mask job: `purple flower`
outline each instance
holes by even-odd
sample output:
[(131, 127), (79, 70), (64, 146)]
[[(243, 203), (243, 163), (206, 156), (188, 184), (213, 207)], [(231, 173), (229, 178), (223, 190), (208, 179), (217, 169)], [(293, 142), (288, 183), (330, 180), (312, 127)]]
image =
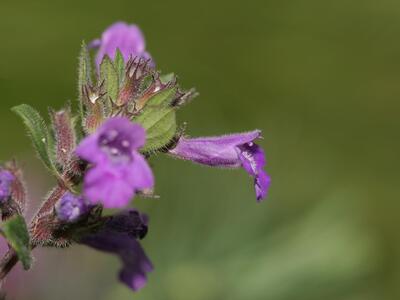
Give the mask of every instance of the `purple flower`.
[(190, 160), (197, 163), (215, 167), (234, 168), (243, 167), (254, 179), (256, 195), (258, 201), (262, 200), (266, 196), (270, 183), (270, 178), (264, 170), (265, 162), (265, 154), (261, 147), (254, 143), (254, 140), (260, 137), (261, 132), (258, 130), (250, 132), (213, 137), (204, 137), (191, 139), (183, 137), (180, 138), (175, 148), (169, 150), (169, 154), (180, 159)]
[(139, 243), (136, 239), (143, 237), (147, 232), (147, 222), (146, 217), (133, 209), (122, 214), (110, 218), (106, 223), (102, 229), (81, 239), (80, 243), (84, 244), (98, 250), (118, 255), (123, 263), (123, 267), (119, 274), (119, 279), (134, 291), (136, 291), (144, 287), (147, 281), (147, 274), (153, 270), (152, 264)]
[(152, 172), (147, 162), (143, 156), (137, 152), (137, 149), (143, 146), (145, 142), (145, 131), (140, 125), (130, 122), (129, 119), (122, 117), (115, 117), (108, 120), (93, 134), (85, 138), (78, 146), (75, 153), (81, 158), (89, 162), (93, 165), (85, 174), (83, 190), (84, 197), (92, 203), (102, 203), (105, 208), (119, 208), (127, 205), (134, 196), (136, 191), (140, 190), (151, 189), (154, 184), (154, 180)]
[(11, 190), (12, 184), (15, 179), (15, 176), (9, 171), (4, 169), (0, 169), (0, 202), (2, 202), (8, 199), (11, 195)]
[(64, 222), (73, 222), (78, 220), (84, 215), (88, 213), (90, 209), (90, 205), (86, 202), (82, 196), (78, 196), (73, 194), (67, 191), (59, 200), (56, 206), (56, 212), (59, 219)]
[(145, 51), (145, 39), (139, 27), (135, 25), (129, 25), (123, 22), (117, 22), (107, 28), (103, 33), (101, 39), (96, 39), (90, 43), (89, 47), (99, 49), (96, 58), (96, 66), (100, 65), (104, 56), (108, 55), (112, 60), (115, 56), (116, 49), (120, 49), (125, 61), (128, 61), (131, 56), (134, 57), (138, 56), (147, 59), (152, 59), (149, 53)]

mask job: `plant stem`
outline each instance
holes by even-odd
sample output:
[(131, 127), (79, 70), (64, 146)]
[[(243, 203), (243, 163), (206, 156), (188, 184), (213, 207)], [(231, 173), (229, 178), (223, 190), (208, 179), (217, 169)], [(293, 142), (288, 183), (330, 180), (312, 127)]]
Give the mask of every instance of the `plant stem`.
[[(68, 189), (68, 184), (66, 187), (65, 183), (71, 179), (67, 177), (67, 179), (63, 180), (49, 195), (47, 199), (35, 215), (30, 225), (31, 233), (31, 238), (35, 238), (38, 233), (37, 223), (40, 221), (40, 216), (44, 215), (53, 211), (54, 207), (56, 203), (64, 192)], [(17, 254), (11, 247), (0, 261), (0, 284), (14, 267), (19, 260)], [(38, 245), (32, 242), (30, 244), (31, 250), (32, 250)]]
[(13, 249), (9, 249), (8, 251), (2, 259), (1, 258), (0, 265), (0, 282), (4, 280), (4, 279), (17, 263), (18, 262), (18, 258), (16, 253)]

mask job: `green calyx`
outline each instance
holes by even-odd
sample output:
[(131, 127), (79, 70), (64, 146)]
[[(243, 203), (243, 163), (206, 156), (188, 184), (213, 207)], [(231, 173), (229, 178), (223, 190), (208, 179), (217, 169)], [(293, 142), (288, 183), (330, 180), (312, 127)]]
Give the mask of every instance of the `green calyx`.
[(98, 82), (91, 83), (92, 74), (87, 73), (91, 64), (86, 50), (82, 49), (80, 60), (80, 71), (79, 90), (81, 91), (79, 99), (82, 110), (82, 123), (84, 132), (88, 134), (95, 132), (100, 125), (107, 119), (116, 116), (124, 116), (142, 125), (146, 131), (146, 144), (140, 151), (147, 153), (151, 153), (164, 150), (178, 134), (176, 118), (176, 110), (197, 94), (193, 90), (186, 92), (180, 92), (175, 74), (168, 74), (162, 75), (149, 66), (150, 62), (139, 58), (132, 58), (126, 62), (118, 49), (114, 58), (104, 57), (98, 69)]

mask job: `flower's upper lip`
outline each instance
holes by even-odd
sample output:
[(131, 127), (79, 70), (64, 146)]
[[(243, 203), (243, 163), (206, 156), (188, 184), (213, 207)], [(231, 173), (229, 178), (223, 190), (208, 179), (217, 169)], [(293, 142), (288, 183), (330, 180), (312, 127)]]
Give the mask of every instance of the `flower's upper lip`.
[(125, 61), (128, 61), (131, 56), (137, 56), (151, 58), (150, 54), (145, 51), (146, 45), (144, 35), (138, 26), (134, 24), (128, 24), (124, 22), (116, 22), (108, 27), (102, 34), (100, 39), (96, 39), (89, 43), (90, 48), (98, 48), (98, 52), (96, 58), (96, 65), (99, 67), (105, 55), (113, 59), (115, 55), (116, 50), (119, 49)]

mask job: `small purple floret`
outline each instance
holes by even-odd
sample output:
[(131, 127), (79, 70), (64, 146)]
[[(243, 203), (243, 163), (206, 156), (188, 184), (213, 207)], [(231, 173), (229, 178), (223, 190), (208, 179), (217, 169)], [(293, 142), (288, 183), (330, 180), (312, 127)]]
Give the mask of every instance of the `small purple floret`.
[(76, 150), (76, 154), (81, 158), (91, 163), (92, 167), (85, 173), (83, 190), (85, 198), (89, 200), (92, 204), (100, 203), (107, 208), (119, 208), (127, 205), (134, 196), (136, 191), (150, 189), (154, 186), (154, 180), (152, 172), (146, 160), (137, 150), (145, 144), (145, 130), (138, 124), (131, 123), (129, 119), (122, 117), (115, 117), (108, 120), (93, 134), (85, 138), (79, 145)]
[(265, 198), (270, 184), (270, 178), (264, 170), (265, 162), (265, 154), (261, 147), (254, 143), (254, 140), (260, 137), (261, 131), (257, 130), (250, 132), (213, 137), (189, 138), (181, 137), (175, 147), (168, 152), (173, 156), (181, 159), (190, 160), (197, 163), (215, 167), (234, 168), (243, 167), (247, 173), (254, 177), (254, 182), (257, 200), (260, 201)]
[(130, 288), (135, 291), (144, 287), (147, 281), (147, 274), (153, 270), (152, 264), (146, 255), (143, 249), (137, 240), (143, 235), (145, 229), (144, 236), (147, 231), (147, 218), (136, 211), (131, 210), (113, 217), (107, 222), (103, 228), (96, 232), (82, 238), (80, 242), (95, 249), (106, 252), (118, 255), (124, 265), (119, 274), (119, 279)]
[(104, 56), (108, 55), (112, 60), (115, 56), (116, 49), (120, 50), (126, 63), (131, 57), (140, 57), (146, 59), (152, 59), (149, 53), (145, 51), (145, 40), (143, 34), (138, 26), (134, 25), (135, 24), (130, 25), (123, 22), (117, 22), (107, 28), (103, 33), (101, 39), (96, 39), (89, 44), (89, 48), (99, 48), (98, 52), (96, 56), (96, 66), (100, 65)]
[(0, 169), (0, 202), (6, 201), (11, 195), (11, 187), (15, 177), (10, 171), (4, 169)]
[(61, 221), (66, 222), (74, 222), (80, 219), (84, 215), (88, 213), (90, 209), (90, 205), (86, 202), (82, 196), (75, 195), (67, 191), (59, 200), (56, 206), (56, 210), (57, 216)]

